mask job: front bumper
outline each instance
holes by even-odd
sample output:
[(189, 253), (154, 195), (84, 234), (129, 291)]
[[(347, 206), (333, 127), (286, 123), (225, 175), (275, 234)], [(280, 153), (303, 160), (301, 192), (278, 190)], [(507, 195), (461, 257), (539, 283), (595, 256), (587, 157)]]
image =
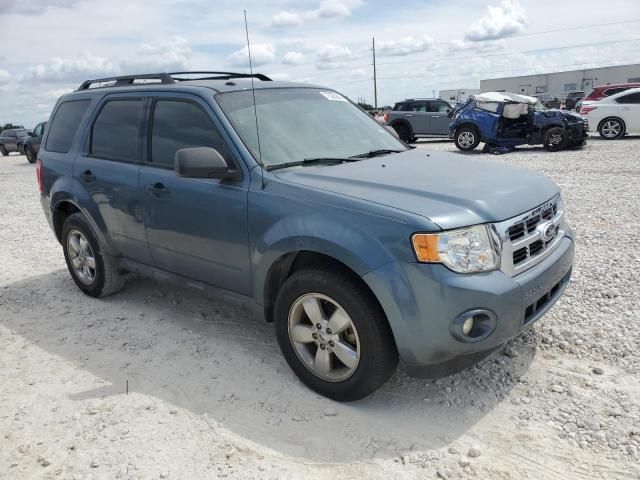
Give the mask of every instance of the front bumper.
[[(469, 366), (537, 321), (560, 297), (569, 283), (574, 255), (574, 241), (566, 234), (557, 249), (542, 262), (521, 274), (511, 277), (501, 271), (478, 274), (461, 274), (453, 272), (439, 264), (428, 264), (393, 262), (368, 273), (363, 277), (379, 300), (389, 320), (399, 352), (410, 374), (421, 376), (441, 376)], [(469, 343), (456, 339), (450, 332), (451, 322), (462, 313), (477, 308), (487, 309), (495, 313), (497, 320), (495, 330), (487, 337), (477, 342)]]

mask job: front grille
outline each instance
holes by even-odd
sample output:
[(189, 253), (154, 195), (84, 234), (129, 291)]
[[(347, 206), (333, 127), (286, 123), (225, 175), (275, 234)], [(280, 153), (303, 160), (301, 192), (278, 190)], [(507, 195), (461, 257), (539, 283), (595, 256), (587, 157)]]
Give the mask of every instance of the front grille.
[(501, 269), (511, 275), (515, 275), (529, 268), (545, 258), (558, 243), (558, 238), (564, 234), (562, 219), (563, 215), (562, 204), (559, 196), (534, 209), (513, 219), (502, 222), (496, 226), (502, 239), (503, 251)]

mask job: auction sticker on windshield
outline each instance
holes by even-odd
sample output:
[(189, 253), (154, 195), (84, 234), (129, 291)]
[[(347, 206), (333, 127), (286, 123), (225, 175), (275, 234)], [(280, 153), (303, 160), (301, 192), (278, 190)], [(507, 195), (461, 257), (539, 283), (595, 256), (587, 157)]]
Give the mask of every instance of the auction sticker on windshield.
[(327, 91), (328, 92), (323, 91), (319, 92), (319, 93), (329, 100), (336, 101), (342, 101), (346, 102), (348, 100), (347, 99), (343, 97), (343, 96), (335, 92)]

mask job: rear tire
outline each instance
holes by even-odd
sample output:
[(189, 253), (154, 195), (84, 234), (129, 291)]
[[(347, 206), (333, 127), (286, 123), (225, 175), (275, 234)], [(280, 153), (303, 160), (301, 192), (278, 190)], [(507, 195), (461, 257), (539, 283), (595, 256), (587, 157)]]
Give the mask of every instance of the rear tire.
[(480, 136), (478, 132), (474, 127), (468, 126), (463, 126), (456, 130), (454, 141), (457, 148), (462, 151), (472, 151), (479, 145), (480, 141)]
[(68, 216), (63, 226), (61, 239), (65, 258), (71, 276), (80, 290), (92, 297), (102, 297), (110, 295), (121, 289), (124, 284), (124, 279), (118, 271), (113, 257), (104, 254), (103, 249), (86, 218), (80, 212)]
[(3, 156), (8, 156), (8, 152), (4, 146), (5, 145), (0, 145), (0, 154)]
[(392, 126), (398, 135), (400, 139), (406, 143), (411, 143), (412, 139), (411, 133), (409, 127), (403, 124), (394, 124)]
[(621, 119), (614, 117), (609, 117), (601, 121), (598, 127), (598, 132), (603, 139), (609, 140), (613, 140), (618, 139), (624, 136), (626, 127), (624, 123)]
[(24, 148), (25, 154), (28, 162), (31, 164), (35, 163), (36, 159), (36, 155), (34, 151), (32, 145), (28, 144), (24, 146)]
[[(320, 267), (313, 268), (295, 273), (286, 280), (279, 291), (274, 308), (274, 316), (277, 339), (286, 361), (302, 382), (317, 393), (338, 401), (355, 401), (368, 395), (385, 383), (395, 370), (398, 362), (398, 355), (392, 333), (383, 310), (371, 292), (344, 271), (334, 270), (330, 272)], [(350, 326), (332, 331), (328, 326), (337, 324), (337, 317), (342, 318), (342, 324)], [(344, 357), (346, 350), (350, 356)], [(346, 357), (346, 363), (341, 362)]]
[(568, 134), (565, 128), (559, 127), (552, 127), (545, 132), (543, 136), (543, 145), (546, 150), (551, 151), (558, 151), (562, 150), (566, 148), (568, 143)]

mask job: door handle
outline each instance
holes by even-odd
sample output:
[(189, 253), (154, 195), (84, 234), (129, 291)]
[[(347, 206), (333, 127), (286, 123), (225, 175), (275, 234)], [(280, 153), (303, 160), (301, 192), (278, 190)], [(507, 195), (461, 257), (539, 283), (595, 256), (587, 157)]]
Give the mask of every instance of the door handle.
[(145, 191), (149, 194), (156, 196), (161, 196), (166, 195), (170, 193), (168, 188), (164, 186), (161, 182), (156, 182), (156, 183), (148, 185), (145, 187)]
[(434, 115), (432, 115), (432, 118), (440, 118), (440, 116)]
[(93, 181), (97, 178), (96, 177), (91, 171), (92, 170), (85, 170), (80, 176), (84, 181), (89, 182)]
[(411, 117), (414, 115), (410, 114), (406, 114), (403, 116), (407, 117)]

